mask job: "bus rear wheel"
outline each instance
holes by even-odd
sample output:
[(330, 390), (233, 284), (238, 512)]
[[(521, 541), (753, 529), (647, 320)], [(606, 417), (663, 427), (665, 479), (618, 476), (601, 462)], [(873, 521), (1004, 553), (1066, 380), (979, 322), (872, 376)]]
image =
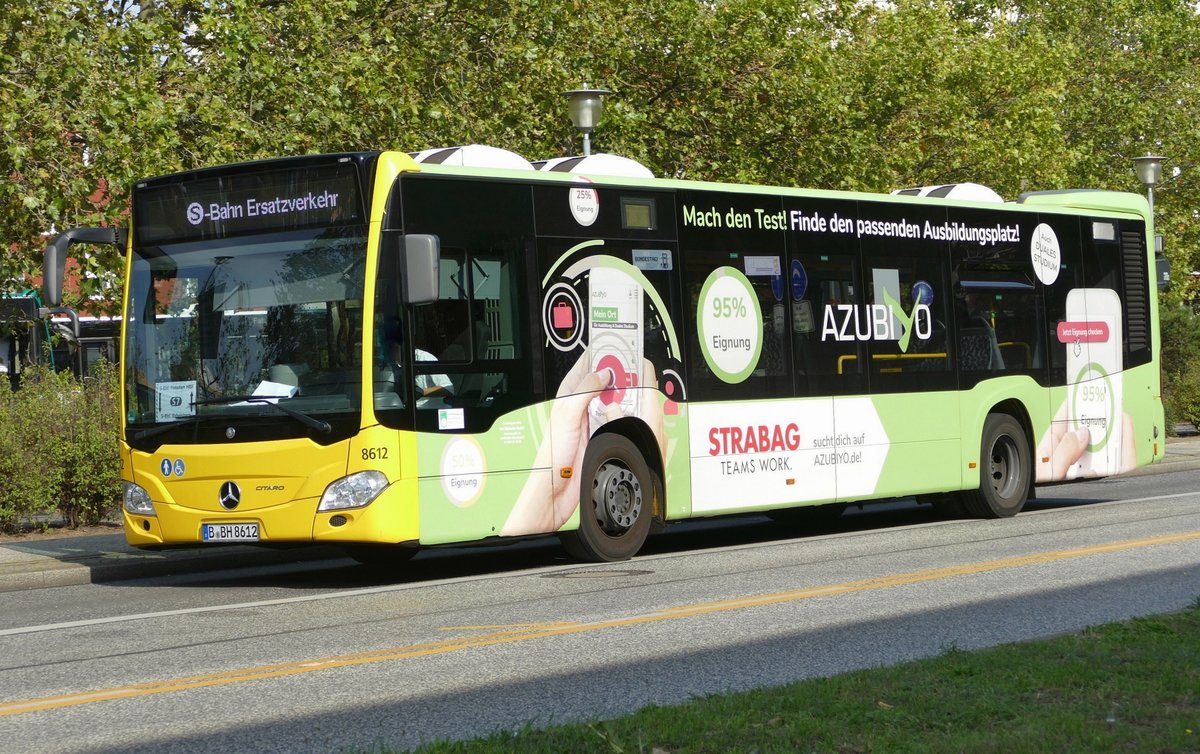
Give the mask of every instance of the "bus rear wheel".
[(611, 562), (629, 559), (639, 551), (648, 535), (653, 514), (657, 486), (654, 477), (641, 453), (632, 441), (619, 434), (608, 433), (596, 436), (589, 444), (583, 460), (578, 530), (561, 533), (560, 537), (569, 554), (576, 559), (595, 562)]
[(998, 518), (1015, 516), (1023, 507), (1031, 489), (1033, 468), (1030, 443), (1021, 424), (1010, 415), (996, 413), (987, 415), (981, 438), (981, 476), (979, 489), (962, 493), (962, 504), (968, 514), (980, 518)]

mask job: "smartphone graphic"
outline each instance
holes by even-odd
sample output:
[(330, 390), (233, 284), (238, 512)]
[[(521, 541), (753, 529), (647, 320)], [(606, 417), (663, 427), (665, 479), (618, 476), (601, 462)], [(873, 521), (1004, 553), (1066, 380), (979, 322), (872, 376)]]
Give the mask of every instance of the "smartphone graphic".
[(1068, 430), (1086, 429), (1091, 440), (1080, 460), (1067, 471), (1067, 478), (1105, 476), (1119, 471), (1123, 444), (1123, 325), (1121, 300), (1113, 289), (1083, 288), (1069, 291), (1066, 303), (1066, 320), (1058, 325), (1059, 340), (1066, 348)]
[(589, 272), (588, 345), (590, 367), (593, 372), (607, 372), (611, 374), (610, 386), (589, 405), (589, 423), (592, 433), (607, 421), (618, 416), (640, 416), (640, 387), (644, 347), (643, 292), (639, 283), (622, 270), (605, 267), (595, 267)]

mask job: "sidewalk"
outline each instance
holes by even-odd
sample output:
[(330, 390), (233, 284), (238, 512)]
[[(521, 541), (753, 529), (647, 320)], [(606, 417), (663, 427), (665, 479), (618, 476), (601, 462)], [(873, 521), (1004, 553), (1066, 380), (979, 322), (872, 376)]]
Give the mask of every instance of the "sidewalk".
[(143, 551), (127, 545), (124, 536), (118, 529), (117, 533), (39, 540), (34, 534), (26, 541), (0, 542), (0, 592), (113, 581), (312, 561), (345, 557), (340, 548), (327, 545), (316, 545), (285, 549), (272, 549), (247, 546), (225, 546)]
[[(127, 545), (123, 534), (119, 532), (111, 534), (47, 539), (40, 541), (34, 534), (26, 541), (0, 543), (0, 592), (203, 572), (289, 563), (310, 562), (344, 557), (342, 551), (334, 546), (317, 545), (281, 550), (242, 546), (202, 547), (156, 551), (142, 551)], [(1167, 454), (1163, 462), (1136, 470), (1128, 476), (1200, 469), (1200, 436), (1169, 438)]]

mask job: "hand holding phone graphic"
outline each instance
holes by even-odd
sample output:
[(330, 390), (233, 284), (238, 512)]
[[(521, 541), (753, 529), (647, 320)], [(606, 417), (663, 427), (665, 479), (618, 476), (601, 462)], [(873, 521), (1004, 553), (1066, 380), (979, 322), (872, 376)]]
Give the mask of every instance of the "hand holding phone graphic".
[(1058, 339), (1066, 347), (1067, 391), (1067, 430), (1087, 442), (1078, 459), (1066, 471), (1066, 479), (1109, 475), (1118, 472), (1122, 464), (1125, 436), (1122, 386), (1123, 352), (1123, 324), (1120, 298), (1114, 290), (1100, 288), (1082, 288), (1069, 291), (1066, 303), (1066, 320), (1058, 325)]
[(590, 271), (588, 319), (589, 330), (588, 359), (592, 372), (610, 374), (609, 387), (589, 403), (589, 427), (592, 434), (607, 421), (625, 416), (639, 416), (642, 384), (644, 337), (642, 290), (638, 282), (621, 270), (598, 266)]

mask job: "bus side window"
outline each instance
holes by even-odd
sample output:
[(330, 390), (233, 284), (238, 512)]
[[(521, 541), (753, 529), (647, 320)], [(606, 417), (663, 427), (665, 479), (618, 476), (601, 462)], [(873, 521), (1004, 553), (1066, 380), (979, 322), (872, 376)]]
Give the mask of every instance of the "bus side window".
[[(963, 375), (959, 384), (965, 388), (998, 372), (1027, 374), (1044, 380), (1046, 376), (1046, 319), (1042, 288), (1032, 275), (1028, 242), (997, 241), (986, 243), (958, 240), (950, 242), (950, 260), (958, 366)], [(968, 226), (984, 227), (992, 216), (980, 210), (954, 209), (949, 212), (949, 220)], [(1063, 278), (1078, 265), (1069, 252), (1071, 247), (1065, 225), (1057, 229), (1064, 253)], [(1032, 228), (1018, 235), (1027, 239)]]
[[(864, 257), (864, 276), (869, 285), (868, 302), (872, 315), (870, 325), (863, 328), (873, 333), (869, 341), (871, 392), (924, 392), (952, 389), (957, 383), (950, 358), (947, 325), (953, 300), (945, 276), (945, 243), (922, 240), (892, 248), (876, 243), (872, 252)], [(987, 331), (980, 331), (980, 343), (987, 353)]]
[(1044, 356), (1042, 300), (1032, 281), (1028, 280), (1023, 268), (1002, 266), (991, 261), (986, 269), (974, 269), (970, 263), (961, 264), (954, 270), (956, 298), (955, 315), (958, 331), (957, 341), (959, 368), (964, 371), (1034, 372), (1045, 368)]
[(826, 254), (801, 259), (807, 280), (804, 297), (791, 300), (792, 331), (794, 344), (797, 395), (854, 394), (865, 389), (865, 346), (852, 334), (853, 325), (843, 328), (848, 313), (858, 306), (862, 288), (856, 272), (857, 266), (850, 255)]

